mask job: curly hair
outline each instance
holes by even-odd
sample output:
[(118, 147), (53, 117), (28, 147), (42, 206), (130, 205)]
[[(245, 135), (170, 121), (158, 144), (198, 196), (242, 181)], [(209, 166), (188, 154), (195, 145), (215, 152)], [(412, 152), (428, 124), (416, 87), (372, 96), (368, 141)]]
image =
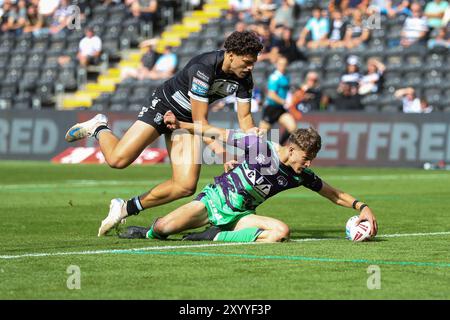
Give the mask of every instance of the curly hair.
[(257, 56), (262, 49), (263, 45), (260, 40), (256, 33), (248, 31), (239, 32), (235, 31), (230, 35), (229, 35), (224, 44), (224, 47), (227, 52), (232, 52), (239, 56), (246, 55), (253, 55)]
[(318, 132), (313, 128), (311, 127), (307, 129), (301, 128), (303, 129), (297, 129), (291, 133), (288, 139), (288, 143), (296, 145), (310, 157), (315, 158), (317, 154), (321, 148), (321, 138)]

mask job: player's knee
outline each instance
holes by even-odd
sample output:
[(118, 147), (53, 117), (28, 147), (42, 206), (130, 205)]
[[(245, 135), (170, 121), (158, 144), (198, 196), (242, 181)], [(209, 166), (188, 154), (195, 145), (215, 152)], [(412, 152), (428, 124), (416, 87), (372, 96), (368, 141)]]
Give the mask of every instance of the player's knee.
[(117, 156), (113, 156), (112, 158), (107, 161), (109, 166), (112, 168), (117, 169), (123, 169), (129, 166), (131, 163), (132, 162), (127, 159), (122, 157)]

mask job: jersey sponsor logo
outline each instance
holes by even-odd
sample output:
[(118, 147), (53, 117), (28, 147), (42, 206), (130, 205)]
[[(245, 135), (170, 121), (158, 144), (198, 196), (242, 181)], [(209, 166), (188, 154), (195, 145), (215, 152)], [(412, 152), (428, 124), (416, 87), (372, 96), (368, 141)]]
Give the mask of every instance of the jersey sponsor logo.
[(234, 94), (237, 90), (239, 86), (240, 85), (236, 82), (232, 82), (225, 80), (221, 79), (217, 79), (213, 84), (210, 90), (210, 94), (216, 94), (220, 96), (226, 96)]
[(265, 196), (267, 196), (270, 192), (271, 188), (271, 184), (261, 175), (257, 180), (256, 177), (257, 177), (256, 170), (246, 169), (245, 167), (244, 171), (246, 176), (254, 187), (257, 192)]
[(209, 89), (209, 85), (206, 83), (194, 77), (192, 81), (191, 92), (198, 95), (203, 96), (207, 95)]
[(195, 77), (193, 77), (193, 83), (195, 83), (203, 87), (208, 88), (209, 88), (209, 84)]
[(208, 82), (210, 78), (208, 77), (210, 76), (208, 76), (199, 70), (198, 70), (196, 74), (200, 79), (204, 79), (203, 80)]

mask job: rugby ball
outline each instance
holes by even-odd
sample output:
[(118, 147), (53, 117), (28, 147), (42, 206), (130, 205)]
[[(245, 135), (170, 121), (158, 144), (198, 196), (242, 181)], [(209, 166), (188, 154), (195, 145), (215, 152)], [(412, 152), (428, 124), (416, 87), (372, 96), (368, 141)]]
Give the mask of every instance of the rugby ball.
[(356, 225), (356, 221), (357, 221), (359, 217), (357, 216), (353, 216), (347, 221), (346, 228), (346, 238), (352, 241), (357, 242), (368, 240), (370, 239), (370, 235), (371, 229), (370, 223), (368, 221), (364, 221)]

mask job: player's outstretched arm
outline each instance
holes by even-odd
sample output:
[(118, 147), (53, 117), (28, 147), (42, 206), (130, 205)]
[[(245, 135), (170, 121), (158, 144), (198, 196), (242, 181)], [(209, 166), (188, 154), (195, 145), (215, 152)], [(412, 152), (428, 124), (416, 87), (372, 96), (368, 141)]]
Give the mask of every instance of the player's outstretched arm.
[(322, 187), (318, 194), (328, 199), (334, 203), (341, 206), (354, 209), (360, 211), (359, 218), (356, 222), (357, 225), (362, 221), (368, 221), (371, 225), (371, 237), (376, 236), (378, 228), (376, 218), (371, 209), (366, 205), (364, 203), (357, 200), (349, 194), (339, 190), (333, 187), (322, 181)]

